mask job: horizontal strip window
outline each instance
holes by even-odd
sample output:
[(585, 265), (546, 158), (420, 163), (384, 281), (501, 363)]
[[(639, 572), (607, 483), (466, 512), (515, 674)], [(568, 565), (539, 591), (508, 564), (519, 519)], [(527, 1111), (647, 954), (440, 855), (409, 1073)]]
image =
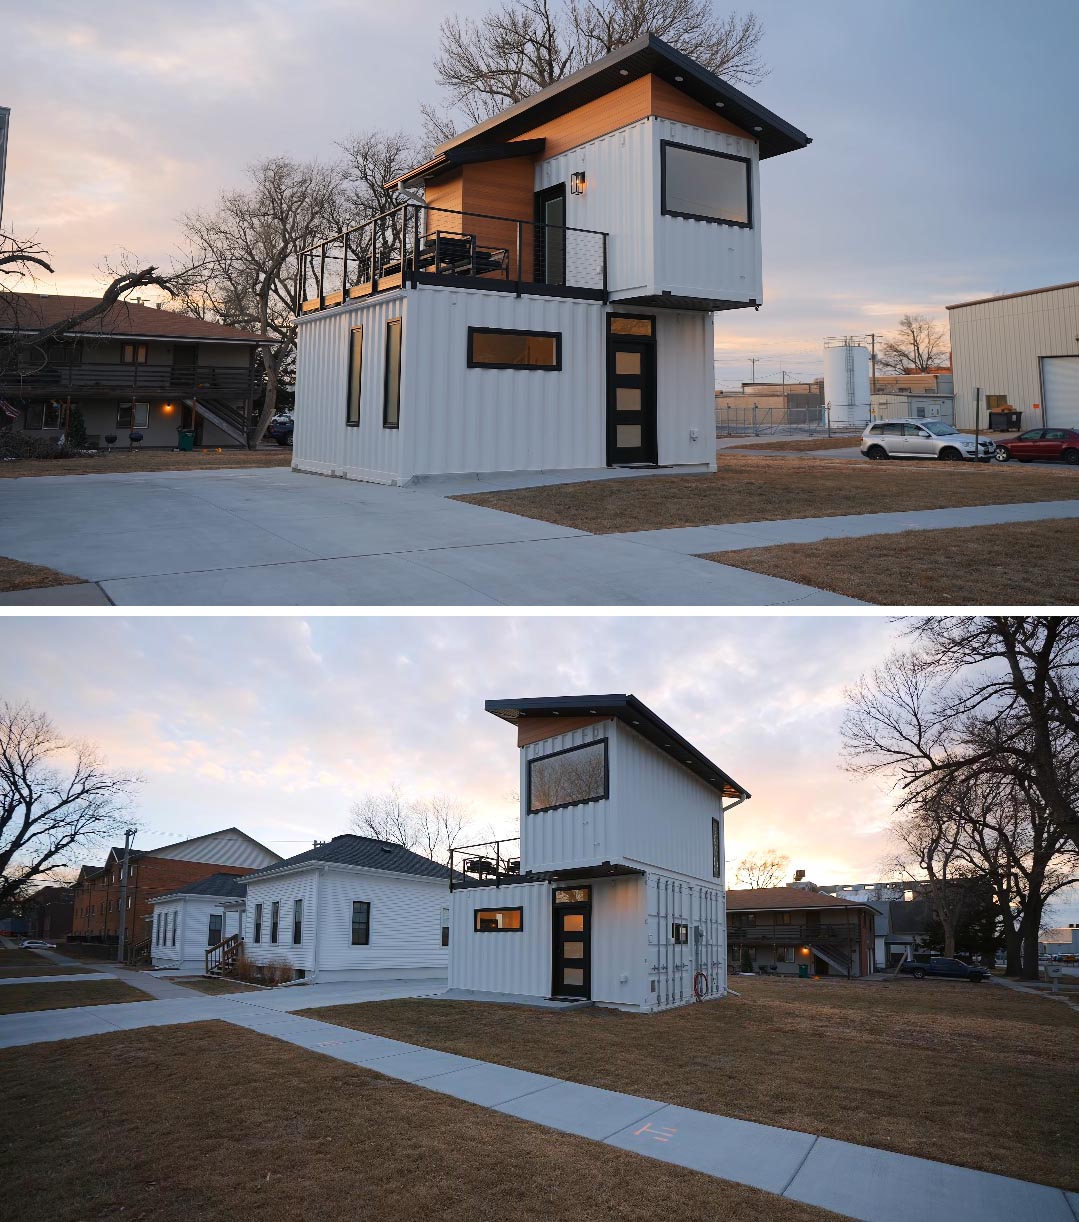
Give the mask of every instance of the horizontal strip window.
[(526, 370), (557, 371), (562, 370), (562, 334), (558, 332), (546, 332), (470, 327), (468, 332), (467, 368), (519, 369)]
[(496, 909), (478, 909), (474, 911), (474, 932), (523, 932), (523, 907), (512, 907)]
[(603, 738), (582, 745), (528, 760), (528, 813), (533, 814), (608, 798), (608, 764), (607, 739)]
[(650, 316), (643, 316), (611, 314), (608, 318), (608, 332), (612, 335), (630, 337), (640, 339), (655, 339), (655, 319)]
[(661, 145), (661, 204), (662, 214), (750, 228), (752, 224), (752, 162), (746, 158), (664, 140)]

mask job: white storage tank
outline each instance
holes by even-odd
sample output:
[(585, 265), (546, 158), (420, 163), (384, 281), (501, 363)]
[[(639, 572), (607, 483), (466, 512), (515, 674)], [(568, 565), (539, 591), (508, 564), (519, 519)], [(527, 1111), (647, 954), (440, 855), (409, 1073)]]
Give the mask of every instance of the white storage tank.
[(825, 339), (824, 358), (825, 400), (830, 409), (830, 421), (833, 426), (864, 426), (870, 419), (871, 407), (869, 366), (870, 360), (868, 349), (863, 341), (856, 337), (847, 336)]

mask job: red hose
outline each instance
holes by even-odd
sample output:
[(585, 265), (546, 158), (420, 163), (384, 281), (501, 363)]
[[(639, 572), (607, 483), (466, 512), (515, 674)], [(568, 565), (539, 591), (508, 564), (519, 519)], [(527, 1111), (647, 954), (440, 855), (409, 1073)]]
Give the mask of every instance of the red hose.
[(696, 1000), (700, 1000), (708, 994), (708, 979), (706, 974), (702, 971), (698, 971), (693, 978), (693, 991)]

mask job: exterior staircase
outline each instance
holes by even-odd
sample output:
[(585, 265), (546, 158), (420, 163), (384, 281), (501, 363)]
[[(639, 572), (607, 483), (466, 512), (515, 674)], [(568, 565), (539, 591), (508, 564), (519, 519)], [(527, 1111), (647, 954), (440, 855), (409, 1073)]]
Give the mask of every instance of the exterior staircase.
[(844, 943), (819, 941), (810, 945), (811, 951), (830, 966), (839, 975), (846, 976), (854, 976), (858, 974), (856, 961), (854, 957), (856, 950), (856, 944), (848, 948)]
[(151, 939), (147, 938), (140, 942), (126, 945), (124, 956), (126, 965), (134, 967), (151, 961)]
[(207, 948), (205, 952), (205, 975), (210, 976), (224, 976), (229, 974), (235, 965), (243, 946), (243, 938), (238, 934), (234, 934), (218, 943)]
[(247, 444), (247, 414), (244, 408), (222, 399), (212, 398), (199, 395), (191, 399), (184, 400), (185, 405), (190, 406), (207, 420), (242, 446)]

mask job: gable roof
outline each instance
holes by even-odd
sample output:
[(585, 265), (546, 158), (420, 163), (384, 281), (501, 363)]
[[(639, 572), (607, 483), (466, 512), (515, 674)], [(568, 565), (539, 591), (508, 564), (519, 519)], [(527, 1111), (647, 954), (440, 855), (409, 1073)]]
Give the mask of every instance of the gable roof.
[(489, 712), (513, 724), (528, 716), (591, 715), (618, 720), (627, 725), (723, 796), (745, 800), (752, 795), (630, 693), (557, 697), (487, 700), (484, 707)]
[(760, 160), (806, 147), (812, 138), (653, 34), (646, 34), (560, 81), (436, 147), (436, 156), (468, 144), (506, 141), (613, 91), (642, 76), (653, 74), (708, 108), (717, 111), (758, 140)]
[[(283, 859), (279, 855), (237, 827), (234, 826), (204, 833), (152, 849), (140, 850), (132, 849), (130, 855), (132, 860), (142, 857), (150, 857), (202, 840), (211, 840), (216, 837), (227, 837), (229, 833), (233, 833), (279, 862)], [(123, 862), (124, 846), (112, 846), (106, 861), (106, 867), (110, 861)], [(203, 864), (231, 864), (228, 862), (203, 862)], [(194, 858), (186, 860), (200, 860)]]
[(820, 892), (810, 891), (800, 887), (779, 887), (726, 890), (727, 911), (777, 911), (791, 909), (854, 908), (863, 909), (871, 906), (861, 902), (840, 899)]
[(153, 903), (176, 896), (185, 895), (199, 895), (224, 898), (244, 898), (246, 894), (246, 876), (237, 876), (229, 874), (218, 873), (194, 882), (183, 884), (175, 890), (152, 897), (148, 902)]
[[(268, 336), (210, 321), (195, 319), (164, 308), (159, 308), (121, 300), (104, 315), (82, 324), (68, 333), (85, 337), (153, 339), (181, 339), (239, 343), (274, 343)], [(84, 311), (101, 299), (93, 297), (54, 294), (6, 293), (0, 296), (0, 331), (34, 331), (52, 326)]]
[(400, 845), (360, 835), (344, 834), (277, 864), (244, 877), (247, 882), (256, 881), (307, 864), (331, 864), (351, 866), (423, 877), (449, 880), (450, 872), (447, 867), (411, 851)]

